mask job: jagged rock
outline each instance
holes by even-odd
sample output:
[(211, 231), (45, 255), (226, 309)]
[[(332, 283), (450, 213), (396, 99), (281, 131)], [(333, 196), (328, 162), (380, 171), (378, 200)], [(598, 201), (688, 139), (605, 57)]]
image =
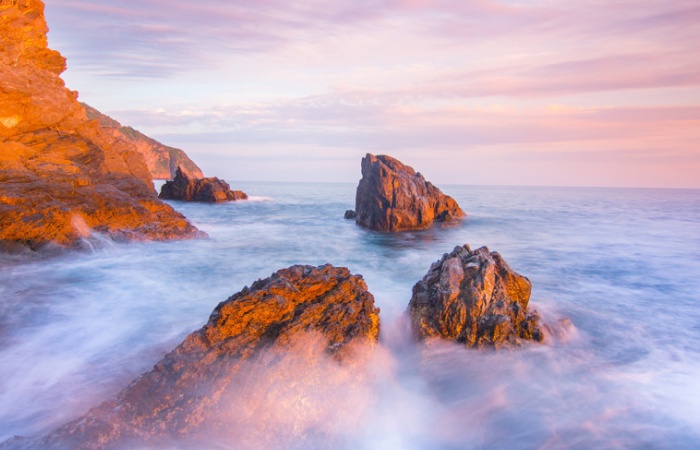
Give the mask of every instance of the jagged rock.
[(67, 89), (59, 76), (66, 68), (66, 61), (59, 53), (48, 48), (46, 33), (48, 29), (43, 15), (44, 5), (40, 0), (18, 0), (13, 2), (3, 1), (0, 5), (0, 74), (0, 138), (10, 137), (60, 124), (74, 128), (85, 122), (84, 111), (76, 101), (77, 93)]
[(425, 229), (431, 227), (435, 222), (452, 223), (462, 219), (465, 215), (455, 200), (443, 193), (412, 168), (389, 156), (367, 154), (362, 160), (362, 178), (359, 183), (356, 194), (356, 223), (371, 230), (386, 232)]
[(180, 168), (178, 168), (174, 180), (166, 182), (162, 187), (159, 197), (163, 199), (203, 202), (220, 202), (240, 200), (244, 200), (248, 198), (247, 194), (239, 190), (232, 191), (226, 182), (215, 177), (197, 179), (189, 176)]
[(346, 210), (344, 217), (346, 219), (355, 219), (357, 216), (356, 212), (353, 210)]
[[(205, 326), (189, 335), (182, 344), (169, 353), (148, 372), (134, 381), (114, 399), (92, 409), (84, 416), (61, 427), (47, 436), (34, 440), (13, 440), (15, 448), (66, 448), (77, 449), (158, 447), (167, 444), (168, 439), (195, 439), (199, 436), (226, 432), (229, 440), (238, 441), (237, 436), (229, 433), (239, 425), (229, 416), (231, 409), (245, 409), (248, 404), (241, 400), (250, 391), (267, 382), (261, 374), (272, 372), (272, 387), (292, 386), (298, 381), (284, 370), (275, 372), (287, 355), (296, 351), (303, 355), (298, 371), (309, 371), (316, 360), (326, 358), (328, 362), (338, 366), (353, 365), (363, 353), (373, 349), (379, 334), (379, 311), (361, 276), (351, 274), (348, 269), (326, 265), (317, 267), (296, 265), (276, 272), (269, 278), (257, 281), (218, 305)], [(254, 417), (245, 426), (249, 428), (266, 417)], [(273, 395), (269, 390), (262, 397)], [(326, 379), (316, 380), (323, 385)], [(313, 401), (309, 398), (294, 401)], [(253, 403), (264, 400), (253, 398)], [(311, 395), (321, 395), (319, 390)]]
[(200, 234), (181, 214), (157, 199), (150, 175), (141, 156), (130, 143), (106, 131), (95, 121), (89, 121), (83, 108), (77, 101), (77, 93), (67, 89), (59, 76), (66, 68), (65, 59), (57, 52), (47, 47), (44, 5), (40, 0), (19, 0), (0, 2), (0, 147), (0, 251), (15, 251), (20, 248), (40, 249), (50, 243), (65, 247), (77, 245), (94, 230), (121, 240), (190, 238)]
[(178, 167), (189, 176), (195, 178), (204, 178), (202, 171), (187, 155), (183, 150), (165, 145), (128, 126), (123, 126), (117, 121), (86, 104), (81, 102), (86, 111), (89, 120), (98, 120), (103, 129), (109, 130), (117, 137), (123, 138), (132, 143), (137, 151), (142, 154), (149, 171), (153, 179), (168, 180), (175, 178)]
[(539, 326), (539, 315), (527, 310), (531, 291), (530, 280), (514, 272), (497, 252), (490, 252), (485, 246), (472, 252), (467, 244), (443, 256), (441, 260), (435, 262), (423, 279), (414, 285), (409, 310), (413, 331), (418, 340), (434, 337), (457, 341), (467, 347), (484, 348), (501, 348), (520, 344), (521, 340), (541, 341), (545, 338)]

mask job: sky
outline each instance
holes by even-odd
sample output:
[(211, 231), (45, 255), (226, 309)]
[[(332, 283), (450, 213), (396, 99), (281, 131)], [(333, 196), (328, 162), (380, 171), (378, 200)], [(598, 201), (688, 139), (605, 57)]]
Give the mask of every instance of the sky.
[(152, 0), (45, 0), (50, 46), (68, 58), (68, 70), (62, 75), (68, 87), (80, 92), (80, 100), (164, 143), (185, 150), (207, 175), (223, 178), (235, 186), (235, 180), (358, 182), (361, 158), (367, 153), (389, 154), (414, 167), (436, 184), (700, 188), (700, 3), (696, 0), (527, 0), (517, 1), (473, 0), (322, 0), (297, 2), (286, 0)]

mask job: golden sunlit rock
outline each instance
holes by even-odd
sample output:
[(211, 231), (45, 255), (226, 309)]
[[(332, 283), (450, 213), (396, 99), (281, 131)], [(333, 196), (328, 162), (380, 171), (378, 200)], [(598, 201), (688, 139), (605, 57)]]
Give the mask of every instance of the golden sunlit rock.
[(166, 239), (190, 238), (200, 234), (181, 214), (157, 199), (150, 174), (141, 155), (130, 142), (87, 118), (84, 108), (77, 102), (77, 93), (67, 89), (59, 76), (65, 69), (65, 58), (47, 47), (43, 2), (36, 0), (19, 0), (0, 3), (0, 146), (0, 250), (39, 249), (50, 243), (63, 247), (75, 246), (94, 230), (119, 240)]
[[(296, 265), (279, 271), (245, 288), (217, 306), (205, 326), (191, 334), (176, 348), (155, 365), (153, 370), (136, 379), (114, 399), (92, 409), (84, 416), (60, 428), (43, 439), (13, 442), (16, 448), (62, 448), (89, 449), (162, 444), (171, 438), (183, 440), (222, 435), (235, 442), (240, 438), (234, 433), (242, 419), (248, 436), (252, 427), (273, 427), (276, 434), (287, 430), (291, 437), (328, 426), (329, 415), (336, 414), (333, 399), (352, 403), (345, 390), (361, 389), (363, 371), (361, 366), (375, 347), (379, 332), (379, 310), (362, 277), (327, 264), (319, 267)], [(246, 418), (253, 410), (254, 420)]]
[(362, 177), (357, 188), (356, 197), (356, 210), (345, 212), (345, 218), (354, 218), (357, 224), (372, 230), (390, 232), (394, 231), (417, 230), (429, 228), (436, 222), (451, 223), (459, 221), (466, 215), (454, 199), (444, 194), (412, 168), (389, 156), (367, 154), (362, 160)]
[(85, 103), (80, 103), (85, 108), (88, 119), (95, 119), (99, 121), (102, 128), (109, 131), (116, 137), (128, 140), (143, 157), (153, 179), (169, 180), (175, 178), (178, 167), (193, 178), (204, 178), (202, 171), (187, 155), (183, 150), (167, 146), (145, 135), (131, 127), (122, 125), (115, 120)]

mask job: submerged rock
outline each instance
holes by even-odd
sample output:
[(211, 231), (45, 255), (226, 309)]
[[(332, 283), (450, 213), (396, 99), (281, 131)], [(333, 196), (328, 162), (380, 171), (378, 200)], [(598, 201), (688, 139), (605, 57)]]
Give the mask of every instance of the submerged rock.
[(0, 1), (0, 126), (0, 251), (20, 252), (24, 249), (37, 250), (55, 244), (60, 248), (78, 246), (94, 230), (120, 240), (165, 239), (191, 238), (200, 234), (181, 214), (157, 199), (150, 175), (141, 155), (131, 144), (106, 130), (96, 121), (87, 120), (85, 109), (77, 102), (77, 93), (66, 88), (59, 75), (66, 69), (65, 59), (57, 52), (48, 48), (43, 2), (39, 0)]
[(248, 198), (247, 194), (239, 190), (232, 191), (228, 183), (215, 177), (203, 178), (197, 178), (191, 177), (178, 166), (174, 180), (168, 181), (162, 186), (159, 198), (164, 199), (188, 201), (201, 202), (210, 202), (214, 203), (230, 201), (243, 200)]
[[(182, 344), (169, 353), (149, 372), (136, 379), (114, 399), (92, 409), (84, 416), (63, 426), (44, 438), (30, 441), (14, 441), (15, 448), (65, 448), (80, 449), (113, 448), (167, 445), (168, 439), (185, 440), (224, 433), (236, 443), (240, 436), (229, 434), (240, 426), (236, 421), (243, 414), (281, 389), (287, 401), (303, 402), (298, 406), (305, 415), (313, 414), (311, 407), (323, 408), (322, 386), (335, 381), (321, 375), (314, 379), (317, 390), (310, 393), (308, 398), (288, 398), (288, 388), (293, 393), (299, 378), (311, 371), (315, 361), (326, 358), (330, 365), (352, 365), (364, 350), (374, 348), (379, 332), (379, 311), (361, 276), (351, 274), (348, 269), (326, 265), (317, 267), (297, 265), (276, 272), (269, 278), (257, 281), (218, 305), (205, 326), (189, 335)], [(287, 355), (296, 352), (303, 355), (295, 370), (280, 369)], [(249, 418), (245, 426), (251, 427), (270, 419), (262, 413)], [(262, 384), (276, 388), (256, 394), (244, 401), (246, 394), (256, 390)], [(275, 414), (268, 409), (265, 414)]]
[(414, 335), (419, 339), (436, 337), (456, 341), (468, 347), (483, 348), (499, 348), (517, 345), (523, 340), (542, 341), (545, 337), (539, 326), (539, 317), (536, 312), (527, 310), (531, 291), (531, 283), (527, 278), (513, 271), (497, 252), (490, 252), (485, 246), (472, 252), (467, 244), (443, 256), (441, 260), (435, 262), (423, 279), (414, 285), (409, 310)]
[(461, 220), (465, 215), (455, 200), (443, 193), (412, 168), (389, 156), (367, 154), (362, 160), (362, 177), (357, 188), (356, 197), (356, 223), (371, 230), (387, 232), (425, 229), (430, 227), (436, 222), (449, 223)]

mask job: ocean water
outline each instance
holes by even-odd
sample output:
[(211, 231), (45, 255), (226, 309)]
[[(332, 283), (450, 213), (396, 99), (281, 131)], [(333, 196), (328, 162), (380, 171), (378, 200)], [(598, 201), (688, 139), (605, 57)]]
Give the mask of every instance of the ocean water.
[[(253, 200), (219, 205), (170, 203), (209, 235), (209, 239), (165, 243), (103, 244), (94, 250), (41, 260), (0, 259), (0, 441), (15, 435), (34, 436), (55, 428), (115, 394), (206, 321), (216, 304), (253, 282), (291, 264), (333, 264), (363, 275), (381, 311), (382, 333), (369, 376), (361, 378), (362, 386), (350, 386), (337, 374), (300, 380), (309, 389), (297, 391), (295, 401), (269, 405), (277, 412), (264, 441), (245, 435), (245, 425), (216, 448), (326, 448), (427, 449), (700, 448), (700, 190), (667, 190), (442, 186), (470, 215), (460, 227), (388, 235), (365, 231), (342, 217), (345, 210), (354, 207), (355, 184), (238, 183)], [(532, 304), (548, 322), (567, 316), (574, 326), (543, 344), (499, 353), (471, 352), (452, 344), (414, 345), (408, 336), (404, 315), (413, 286), (442, 254), (463, 243), (499, 251), (510, 265), (533, 282)], [(294, 437), (274, 433), (276, 425), (295, 429)], [(300, 414), (299, 404), (309, 404), (314, 414)], [(337, 380), (330, 390), (322, 380)]]

